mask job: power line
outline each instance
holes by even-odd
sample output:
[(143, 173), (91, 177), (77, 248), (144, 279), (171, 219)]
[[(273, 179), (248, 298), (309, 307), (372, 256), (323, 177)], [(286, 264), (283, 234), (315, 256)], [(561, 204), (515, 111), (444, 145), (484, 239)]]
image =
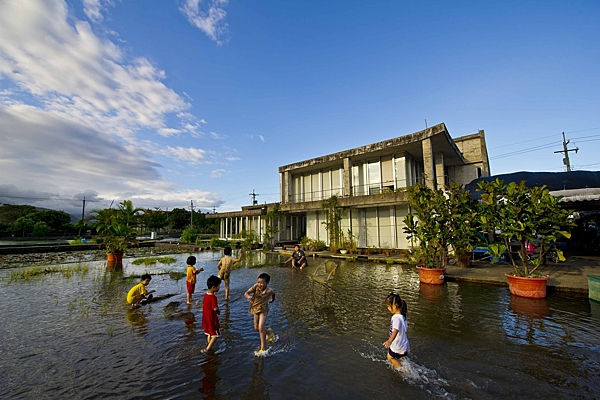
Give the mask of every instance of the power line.
[(490, 161), (491, 160), (513, 156), (527, 153), (545, 149), (553, 147), (562, 142), (553, 142), (546, 144), (532, 147), (511, 152), (498, 155), (499, 156), (490, 157)]

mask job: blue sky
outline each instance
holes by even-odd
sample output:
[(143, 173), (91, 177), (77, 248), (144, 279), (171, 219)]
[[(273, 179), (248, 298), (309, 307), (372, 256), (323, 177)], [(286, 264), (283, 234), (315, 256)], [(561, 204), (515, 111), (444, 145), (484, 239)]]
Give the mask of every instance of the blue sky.
[(580, 151), (569, 155), (573, 169), (600, 170), (597, 154), (600, 149), (600, 49), (600, 1), (421, 1), (269, 1), (177, 0), (147, 1), (119, 0), (0, 0), (0, 202), (32, 204), (77, 213), (85, 194), (89, 207), (107, 208), (113, 200), (131, 199), (137, 207), (185, 207), (192, 201), (203, 210), (231, 211), (251, 203), (250, 192), (257, 190), (259, 203), (279, 201), (279, 166), (415, 132), (443, 121), (454, 138), (485, 130), (492, 172), (562, 171), (562, 131)]

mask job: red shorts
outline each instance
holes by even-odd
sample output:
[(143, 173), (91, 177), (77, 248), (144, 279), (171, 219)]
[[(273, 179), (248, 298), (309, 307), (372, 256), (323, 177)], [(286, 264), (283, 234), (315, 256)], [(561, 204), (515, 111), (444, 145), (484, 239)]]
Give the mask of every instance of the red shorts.
[(186, 281), (187, 291), (188, 294), (194, 294), (195, 290), (195, 283), (193, 284), (188, 281)]

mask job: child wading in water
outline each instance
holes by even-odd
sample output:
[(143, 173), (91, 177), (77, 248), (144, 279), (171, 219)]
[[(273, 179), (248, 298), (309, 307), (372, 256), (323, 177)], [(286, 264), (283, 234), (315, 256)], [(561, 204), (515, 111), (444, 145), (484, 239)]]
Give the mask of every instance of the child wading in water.
[(218, 307), (216, 293), (220, 290), (221, 279), (216, 276), (212, 275), (207, 280), (208, 291), (204, 296), (203, 303), (202, 324), (202, 328), (207, 336), (207, 346), (202, 352), (206, 352), (210, 350), (216, 340), (220, 335), (220, 325), (218, 315), (221, 313)]
[(261, 346), (259, 351), (254, 354), (256, 355), (262, 355), (266, 348), (266, 340), (267, 330), (265, 327), (266, 321), (268, 314), (268, 304), (275, 300), (275, 293), (268, 285), (270, 281), (270, 276), (266, 273), (261, 273), (257, 279), (257, 283), (247, 290), (244, 295), (250, 302), (250, 307), (249, 312), (254, 314), (254, 329), (259, 332)]
[(218, 277), (225, 282), (225, 300), (229, 300), (229, 295), (230, 275), (233, 264), (241, 261), (242, 257), (242, 250), (240, 249), (238, 258), (232, 258), (232, 248), (228, 246), (224, 248), (224, 257), (220, 259), (219, 263), (217, 265), (218, 271)]
[(406, 302), (400, 298), (400, 296), (394, 293), (390, 293), (386, 299), (386, 306), (392, 315), (389, 332), (389, 339), (383, 343), (383, 346), (388, 349), (387, 360), (397, 369), (401, 368), (400, 361), (402, 357), (406, 356), (410, 348), (409, 342), (406, 333), (408, 328), (406, 320), (407, 308)]
[(154, 290), (148, 291), (147, 292), (146, 287), (150, 282), (152, 278), (150, 274), (142, 274), (140, 283), (139, 283), (130, 289), (127, 296), (127, 302), (132, 305), (132, 309), (138, 307), (140, 304), (143, 305), (153, 298)]
[(200, 273), (200, 272), (204, 270), (203, 267), (197, 270), (194, 266), (196, 263), (196, 256), (189, 256), (186, 261), (188, 265), (187, 270), (186, 276), (187, 296), (187, 304), (190, 305), (192, 304), (192, 296), (195, 291), (196, 279), (196, 275)]

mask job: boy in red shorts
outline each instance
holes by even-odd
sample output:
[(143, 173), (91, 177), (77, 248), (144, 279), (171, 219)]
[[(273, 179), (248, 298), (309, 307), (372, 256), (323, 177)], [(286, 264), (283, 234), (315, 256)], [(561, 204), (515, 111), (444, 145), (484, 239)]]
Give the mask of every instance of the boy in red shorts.
[(189, 256), (186, 261), (188, 265), (187, 270), (186, 276), (187, 296), (187, 304), (191, 306), (192, 300), (192, 296), (195, 291), (196, 277), (200, 272), (204, 270), (203, 267), (197, 270), (194, 266), (196, 263), (196, 257), (192, 256)]

